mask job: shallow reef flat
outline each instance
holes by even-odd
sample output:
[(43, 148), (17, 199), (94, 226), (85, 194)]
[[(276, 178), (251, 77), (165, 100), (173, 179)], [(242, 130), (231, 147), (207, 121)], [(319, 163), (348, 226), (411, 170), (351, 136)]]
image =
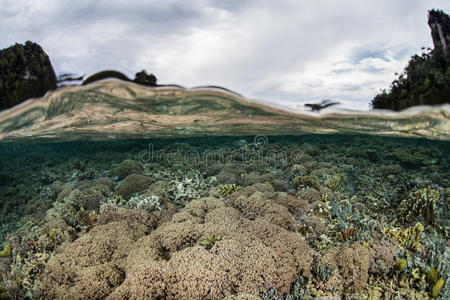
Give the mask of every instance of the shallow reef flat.
[(307, 299), (445, 299), (450, 293), (449, 265), (450, 145), (448, 141), (361, 135), (324, 134), (320, 135), (229, 136), (165, 139), (146, 139), (20, 144), (4, 143), (0, 145), (0, 269), (0, 299)]

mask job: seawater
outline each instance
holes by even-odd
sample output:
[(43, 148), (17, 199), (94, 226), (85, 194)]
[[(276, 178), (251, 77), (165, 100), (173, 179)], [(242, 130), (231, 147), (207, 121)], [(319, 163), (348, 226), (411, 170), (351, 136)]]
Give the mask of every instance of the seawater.
[(449, 250), (448, 243), (450, 192), (448, 112), (445, 107), (402, 115), (333, 114), (319, 118), (295, 115), (214, 91), (190, 94), (185, 91), (158, 91), (113, 81), (80, 89), (58, 91), (0, 116), (0, 241), (4, 247), (0, 259), (0, 292), (4, 297), (29, 298), (86, 298), (225, 299), (303, 299), (324, 295), (357, 298), (445, 297), (449, 290)]

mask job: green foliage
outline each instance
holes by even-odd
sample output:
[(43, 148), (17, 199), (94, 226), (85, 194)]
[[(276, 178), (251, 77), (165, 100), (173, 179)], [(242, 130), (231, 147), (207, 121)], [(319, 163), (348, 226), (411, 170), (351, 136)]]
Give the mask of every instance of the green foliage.
[(112, 70), (106, 70), (94, 74), (88, 77), (87, 79), (83, 81), (82, 85), (86, 85), (93, 82), (109, 78), (114, 78), (119, 79), (125, 81), (130, 81), (130, 80), (127, 76), (120, 72)]
[[(398, 111), (412, 106), (421, 105), (436, 105), (450, 102), (450, 52), (447, 47), (445, 51), (442, 47), (436, 47), (433, 50), (429, 49), (420, 55), (416, 55), (412, 56), (408, 64), (398, 78), (392, 82), (389, 90), (383, 90), (381, 94), (376, 95), (372, 102), (372, 107), (378, 109), (389, 109)], [(443, 11), (431, 11), (433, 12), (442, 14), (442, 20), (449, 23), (449, 17)], [(450, 26), (446, 22), (443, 26)], [(435, 45), (440, 43), (435, 41)]]
[(135, 78), (133, 81), (138, 84), (149, 86), (157, 86), (157, 79), (155, 75), (151, 73), (149, 75), (146, 70), (142, 70), (142, 71), (135, 74)]
[(0, 110), (12, 107), (30, 98), (43, 96), (49, 90), (56, 89), (56, 77), (53, 68), (47, 55), (39, 45), (28, 40), (25, 45), (17, 44), (6, 49), (0, 50)]

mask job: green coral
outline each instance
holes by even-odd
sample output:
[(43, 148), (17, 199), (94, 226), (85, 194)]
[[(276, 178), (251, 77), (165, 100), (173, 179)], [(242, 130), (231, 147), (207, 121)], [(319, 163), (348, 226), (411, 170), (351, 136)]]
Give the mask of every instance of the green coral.
[(326, 180), (324, 183), (326, 187), (327, 187), (333, 191), (336, 191), (339, 186), (339, 185), (341, 181), (341, 176), (337, 174), (336, 174), (331, 177), (327, 179)]
[(425, 151), (421, 151), (413, 150), (401, 147), (390, 150), (385, 156), (386, 159), (394, 160), (400, 162), (404, 166), (410, 168), (416, 168), (429, 165), (431, 164), (430, 158)]
[(2, 286), (0, 284), (0, 300), (6, 300), (11, 299), (13, 298), (9, 296), (6, 289)]
[(394, 270), (401, 272), (404, 270), (407, 264), (407, 261), (404, 259), (400, 259), (395, 263), (394, 268)]
[(335, 269), (331, 266), (322, 264), (318, 262), (314, 264), (312, 270), (313, 273), (317, 279), (323, 282), (327, 282), (331, 277), (334, 270)]
[(444, 280), (443, 279), (439, 279), (433, 286), (431, 292), (431, 296), (433, 297), (437, 297), (439, 295), (444, 284)]
[(319, 184), (318, 177), (314, 175), (308, 175), (306, 176), (298, 176), (293, 179), (293, 184), (296, 189), (310, 187), (314, 188), (317, 190), (321, 189), (320, 188)]
[(428, 273), (427, 272), (426, 281), (430, 284), (434, 284), (438, 279), (439, 274), (438, 273), (435, 269), (436, 268), (431, 267)]
[(230, 195), (239, 190), (239, 187), (235, 184), (225, 184), (219, 186), (218, 189), (219, 194), (223, 197), (226, 197)]
[(12, 255), (11, 254), (12, 249), (10, 244), (8, 243), (0, 253), (0, 257), (4, 257)]
[(209, 250), (213, 247), (216, 242), (222, 240), (222, 234), (216, 234), (214, 235), (210, 235), (206, 237), (206, 238), (199, 241), (199, 244), (203, 246), (208, 250)]
[(423, 225), (419, 222), (413, 227), (409, 227), (403, 230), (394, 227), (388, 228), (383, 228), (381, 231), (382, 233), (399, 242), (399, 248), (409, 250), (416, 252), (420, 252), (421, 236), (424, 229)]

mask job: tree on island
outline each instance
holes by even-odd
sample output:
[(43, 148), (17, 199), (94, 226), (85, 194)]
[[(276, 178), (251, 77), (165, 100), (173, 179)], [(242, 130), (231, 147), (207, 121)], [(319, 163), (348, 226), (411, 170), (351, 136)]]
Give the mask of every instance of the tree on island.
[(384, 90), (372, 100), (372, 107), (376, 109), (389, 109), (398, 111), (412, 106), (421, 105), (435, 105), (439, 104), (450, 103), (450, 17), (441, 10), (430, 10), (428, 16), (428, 23), (431, 29), (434, 46), (434, 49), (428, 49), (420, 55), (414, 55), (398, 78), (392, 82), (389, 90)]
[(149, 86), (157, 86), (157, 79), (155, 75), (151, 73), (149, 75), (146, 70), (142, 70), (142, 71), (135, 74), (135, 77), (134, 82), (138, 84)]

